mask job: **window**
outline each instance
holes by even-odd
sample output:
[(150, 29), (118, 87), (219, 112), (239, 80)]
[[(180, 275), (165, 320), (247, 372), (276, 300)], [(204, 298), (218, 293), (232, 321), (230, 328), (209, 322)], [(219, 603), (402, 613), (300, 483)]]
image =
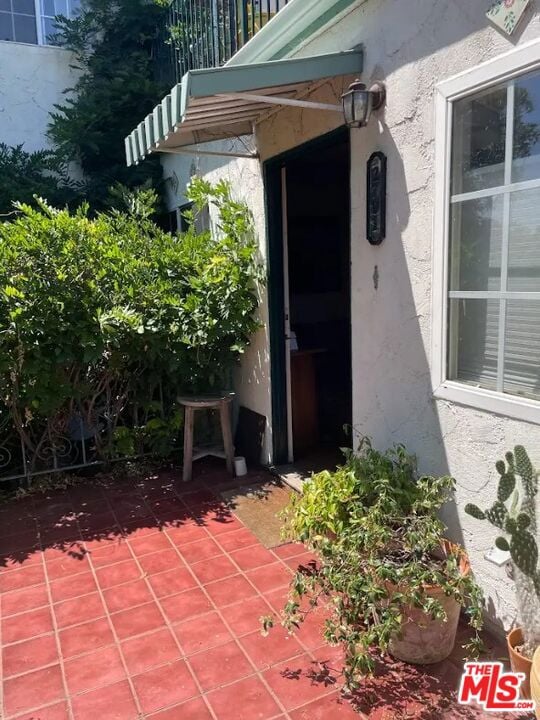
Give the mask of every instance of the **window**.
[(0, 40), (5, 40), (37, 44), (37, 34), (35, 8), (35, 0), (0, 0)]
[(54, 36), (57, 31), (54, 18), (58, 15), (62, 15), (66, 17), (73, 17), (78, 11), (80, 5), (79, 0), (40, 0), (41, 10), (41, 35), (44, 44), (54, 44)]
[(54, 44), (54, 35), (56, 31), (54, 19), (56, 15), (63, 15), (67, 17), (73, 17), (78, 11), (81, 0), (0, 0), (0, 40), (20, 42), (34, 44)]
[[(540, 67), (540, 46), (534, 43), (439, 86), (437, 130), (438, 182), (443, 188), (439, 188), (435, 230), (444, 236), (444, 246), (437, 234), (434, 256), (434, 372), (435, 395), (540, 422), (540, 234)], [(467, 84), (475, 90), (467, 92)]]

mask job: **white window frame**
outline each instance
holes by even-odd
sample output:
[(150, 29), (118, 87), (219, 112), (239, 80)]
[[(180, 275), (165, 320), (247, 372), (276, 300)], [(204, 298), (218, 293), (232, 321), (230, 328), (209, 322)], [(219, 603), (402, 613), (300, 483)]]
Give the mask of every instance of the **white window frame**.
[[(519, 397), (468, 385), (447, 379), (448, 340), (447, 334), (449, 262), (449, 234), (453, 102), (526, 73), (540, 69), (540, 38), (521, 46), (438, 84), (435, 89), (435, 201), (432, 256), (433, 260), (432, 304), (432, 383), (434, 397), (529, 422), (540, 424), (540, 401)], [(540, 185), (540, 180), (521, 183), (526, 188)], [(485, 195), (493, 195), (492, 191), (486, 190)], [(519, 293), (521, 299), (528, 293)], [(505, 293), (510, 298), (513, 293)]]

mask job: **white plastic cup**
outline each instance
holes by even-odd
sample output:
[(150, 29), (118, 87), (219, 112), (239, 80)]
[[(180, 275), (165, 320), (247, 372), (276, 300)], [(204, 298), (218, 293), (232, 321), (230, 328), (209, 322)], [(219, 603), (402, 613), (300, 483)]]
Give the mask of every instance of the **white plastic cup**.
[(247, 473), (247, 469), (245, 457), (239, 456), (234, 458), (234, 462), (235, 474), (238, 477), (245, 476)]

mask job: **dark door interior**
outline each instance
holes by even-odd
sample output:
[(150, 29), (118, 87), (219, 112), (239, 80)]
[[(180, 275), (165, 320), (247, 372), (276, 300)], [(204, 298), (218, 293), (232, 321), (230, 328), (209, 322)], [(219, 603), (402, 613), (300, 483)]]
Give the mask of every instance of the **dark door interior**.
[[(317, 455), (338, 450), (348, 442), (344, 427), (350, 426), (352, 417), (350, 310), (350, 170), (349, 134), (343, 131), (305, 146), (280, 160), (286, 171), (288, 275), (291, 336), (290, 367), (293, 449), (295, 462), (303, 462)], [(283, 263), (283, 231), (273, 232), (270, 225), (270, 241), (271, 321), (275, 328), (271, 336), (272, 352), (275, 450), (279, 452), (275, 462), (284, 462), (283, 451), (287, 428), (286, 401), (277, 395), (287, 392), (286, 382), (275, 382), (274, 369), (284, 354), (283, 310), (279, 302), (279, 283), (271, 283), (279, 274), (279, 262)], [(272, 247), (276, 242), (281, 244), (281, 250)], [(276, 172), (273, 179), (278, 182), (279, 176)]]

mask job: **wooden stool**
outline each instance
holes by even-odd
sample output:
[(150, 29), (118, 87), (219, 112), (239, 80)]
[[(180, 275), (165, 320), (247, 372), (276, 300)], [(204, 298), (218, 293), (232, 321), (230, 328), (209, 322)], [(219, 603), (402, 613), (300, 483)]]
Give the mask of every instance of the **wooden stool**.
[[(228, 472), (234, 476), (234, 451), (231, 422), (230, 406), (235, 393), (226, 393), (221, 395), (205, 396), (179, 397), (178, 402), (185, 408), (184, 433), (183, 481), (188, 483), (192, 478), (192, 467), (193, 461), (205, 456), (210, 455), (225, 458)], [(214, 447), (202, 448), (194, 448), (193, 444), (194, 436), (194, 422), (195, 410), (206, 409), (219, 411), (224, 450)]]

